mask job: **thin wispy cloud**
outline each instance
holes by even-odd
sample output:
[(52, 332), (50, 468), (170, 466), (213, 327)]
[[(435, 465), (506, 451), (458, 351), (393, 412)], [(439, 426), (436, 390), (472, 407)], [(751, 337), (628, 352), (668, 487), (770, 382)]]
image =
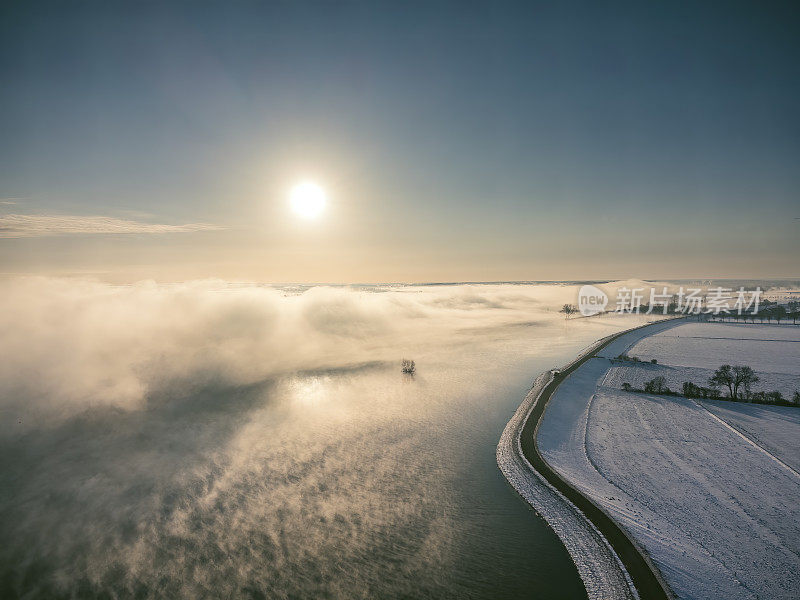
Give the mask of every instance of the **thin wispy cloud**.
[(0, 215), (0, 238), (23, 238), (68, 235), (114, 234), (145, 234), (178, 233), (217, 230), (224, 228), (217, 225), (205, 223), (195, 223), (176, 225), (143, 222), (104, 216), (38, 215), (8, 214), (10, 215)]

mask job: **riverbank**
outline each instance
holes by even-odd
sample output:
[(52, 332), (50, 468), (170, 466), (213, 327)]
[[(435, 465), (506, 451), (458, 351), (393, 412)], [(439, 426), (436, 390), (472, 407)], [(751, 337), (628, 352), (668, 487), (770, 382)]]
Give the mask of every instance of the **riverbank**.
[(549, 399), (562, 382), (594, 355), (632, 332), (658, 325), (649, 324), (603, 338), (590, 346), (564, 368), (545, 373), (540, 376), (504, 430), (497, 448), (497, 462), (505, 477), (514, 488), (548, 523), (563, 542), (575, 562), (589, 598), (671, 598), (670, 594), (658, 572), (644, 553), (602, 509), (553, 470), (541, 456), (536, 443), (536, 432)]

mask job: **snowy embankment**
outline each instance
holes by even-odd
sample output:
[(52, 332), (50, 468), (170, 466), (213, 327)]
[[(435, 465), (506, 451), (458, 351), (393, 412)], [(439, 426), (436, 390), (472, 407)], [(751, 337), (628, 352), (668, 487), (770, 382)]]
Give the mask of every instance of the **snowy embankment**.
[[(521, 436), (526, 423), (544, 390), (553, 380), (553, 372), (546, 372), (539, 376), (502, 433), (496, 452), (498, 466), (508, 481), (548, 524), (560, 538), (573, 559), (590, 599), (625, 599), (638, 598), (638, 594), (624, 566), (608, 542), (592, 523), (566, 498), (535, 470), (525, 457), (521, 446)], [(565, 370), (595, 352), (609, 338), (602, 338), (581, 351), (573, 361), (559, 370)]]
[(603, 537), (581, 512), (541, 476), (535, 470), (524, 457), (520, 444), (520, 435), (528, 416), (543, 390), (552, 379), (552, 374), (548, 372), (539, 376), (523, 402), (505, 428), (498, 444), (496, 453), (498, 465), (506, 478), (515, 489), (551, 527), (564, 544), (575, 564), (586, 589), (588, 598), (599, 600), (629, 599), (638, 597), (620, 561)]
[[(753, 365), (761, 374), (800, 375), (797, 361), (792, 372), (786, 357), (797, 345), (786, 330), (774, 335), (782, 341), (766, 345), (762, 330), (733, 331), (718, 323), (700, 324), (674, 322), (629, 333), (602, 350), (567, 378), (553, 395), (542, 418), (537, 437), (539, 451), (554, 469), (613, 516), (648, 553), (679, 598), (795, 598), (800, 581), (800, 477), (797, 473), (796, 447), (800, 436), (800, 409), (719, 402), (698, 402), (681, 398), (625, 393), (604, 384), (620, 385), (617, 375), (609, 376), (612, 358), (624, 352), (659, 361), (659, 366), (637, 365), (641, 372), (661, 374), (686, 364), (686, 356), (697, 357), (697, 366), (707, 369), (725, 362)], [(708, 341), (708, 350), (699, 344)]]

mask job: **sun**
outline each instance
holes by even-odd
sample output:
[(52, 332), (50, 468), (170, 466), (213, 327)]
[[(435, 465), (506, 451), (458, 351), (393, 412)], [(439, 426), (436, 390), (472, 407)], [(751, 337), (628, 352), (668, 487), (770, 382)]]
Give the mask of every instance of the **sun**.
[(291, 189), (289, 198), (292, 209), (298, 216), (309, 219), (315, 218), (319, 216), (325, 208), (326, 200), (326, 195), (324, 190), (318, 185), (310, 181), (306, 181), (296, 185)]

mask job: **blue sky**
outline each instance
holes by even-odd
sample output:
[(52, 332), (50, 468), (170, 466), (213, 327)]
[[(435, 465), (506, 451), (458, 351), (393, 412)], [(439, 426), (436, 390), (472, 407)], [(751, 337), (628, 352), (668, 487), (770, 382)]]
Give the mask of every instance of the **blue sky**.
[[(409, 281), (720, 277), (789, 277), (798, 275), (800, 119), (797, 114), (800, 13), (791, 3), (557, 3), (557, 7), (534, 3), (53, 3), (4, 3), (0, 22), (0, 271), (11, 272), (118, 274), (121, 278), (183, 279), (208, 276), (276, 281)], [(314, 179), (328, 192), (329, 204), (319, 221), (301, 222), (287, 210), (288, 189), (302, 179)], [(89, 219), (84, 229), (64, 225), (64, 217)]]

